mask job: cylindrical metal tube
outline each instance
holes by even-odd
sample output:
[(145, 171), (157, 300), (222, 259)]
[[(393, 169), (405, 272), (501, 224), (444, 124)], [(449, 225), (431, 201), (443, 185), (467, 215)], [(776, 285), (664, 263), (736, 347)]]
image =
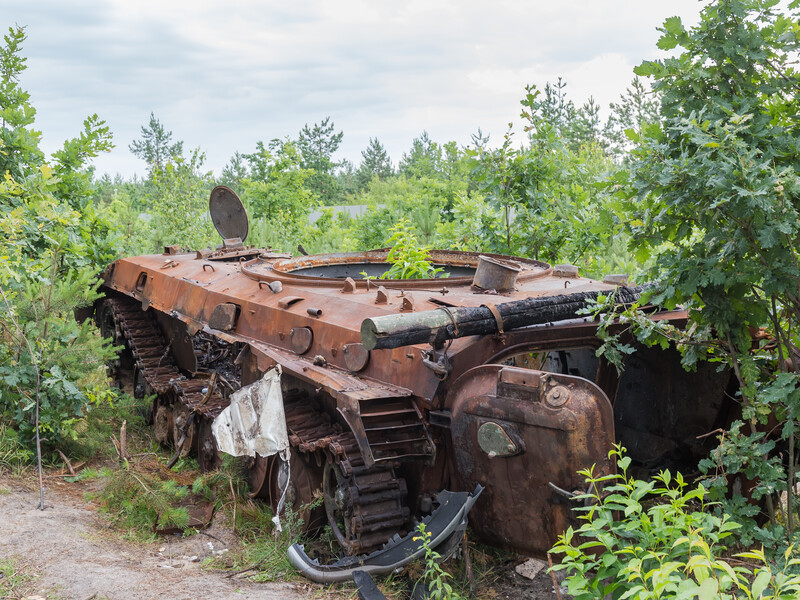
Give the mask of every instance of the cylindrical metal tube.
[[(498, 332), (498, 319), (487, 306), (474, 307), (444, 307), (430, 311), (415, 313), (385, 315), (366, 319), (362, 322), (361, 329), (362, 344), (367, 350), (396, 348), (410, 345), (430, 343), (436, 346), (448, 340), (473, 335), (486, 335)], [(554, 296), (530, 298), (498, 304), (494, 307), (505, 331), (542, 323), (552, 322), (578, 317), (577, 311), (585, 307), (589, 301), (611, 291), (594, 291)], [(620, 287), (615, 290), (617, 304), (627, 304), (637, 301), (644, 290), (651, 288), (653, 284), (631, 288)]]

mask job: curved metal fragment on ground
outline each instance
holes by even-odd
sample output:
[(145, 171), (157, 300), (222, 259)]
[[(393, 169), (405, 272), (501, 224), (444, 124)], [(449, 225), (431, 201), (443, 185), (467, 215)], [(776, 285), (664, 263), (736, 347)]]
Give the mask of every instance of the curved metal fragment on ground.
[[(368, 555), (346, 557), (334, 563), (326, 565), (320, 564), (318, 560), (311, 560), (306, 554), (302, 545), (294, 543), (287, 552), (289, 562), (305, 576), (313, 581), (320, 583), (335, 583), (351, 580), (355, 571), (362, 571), (374, 575), (385, 575), (422, 556), (425, 552), (422, 542), (416, 530), (410, 532), (403, 538), (396, 537), (388, 542), (383, 548)], [(439, 505), (430, 515), (423, 520), (430, 535), (430, 547), (435, 548), (450, 539), (454, 534), (460, 537), (467, 526), (467, 515), (483, 489), (479, 484), (472, 493), (441, 491), (437, 497)]]

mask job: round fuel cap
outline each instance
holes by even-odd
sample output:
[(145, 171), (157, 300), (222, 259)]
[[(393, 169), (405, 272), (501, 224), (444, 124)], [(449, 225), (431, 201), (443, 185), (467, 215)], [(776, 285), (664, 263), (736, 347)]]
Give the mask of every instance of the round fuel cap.
[(217, 186), (211, 191), (209, 203), (209, 211), (213, 224), (223, 239), (239, 238), (244, 242), (249, 232), (248, 218), (244, 206), (235, 192), (226, 186)]

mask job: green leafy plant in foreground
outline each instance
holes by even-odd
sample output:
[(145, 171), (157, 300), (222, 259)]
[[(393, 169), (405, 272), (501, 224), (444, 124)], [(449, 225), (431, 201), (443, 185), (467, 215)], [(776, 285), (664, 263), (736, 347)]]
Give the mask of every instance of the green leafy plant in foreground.
[(413, 538), (415, 540), (421, 540), (424, 551), (423, 563), (424, 569), (422, 577), (422, 581), (428, 586), (429, 591), (428, 596), (434, 600), (454, 600), (459, 598), (459, 595), (454, 591), (452, 585), (447, 580), (453, 577), (440, 566), (441, 555), (431, 548), (430, 543), (431, 532), (427, 531), (424, 523), (418, 523), (417, 530), (418, 535)]
[[(620, 473), (597, 477), (593, 468), (582, 470), (591, 491), (574, 498), (586, 505), (573, 507), (583, 524), (576, 529), (570, 528), (560, 536), (551, 553), (564, 556), (554, 570), (566, 570), (568, 591), (578, 600), (598, 599), (602, 598), (644, 600), (660, 598), (698, 599), (791, 599), (800, 596), (800, 577), (791, 573), (800, 563), (791, 546), (785, 553), (783, 570), (776, 570), (766, 560), (762, 549), (737, 554), (736, 559), (724, 558), (727, 548), (723, 542), (740, 526), (726, 517), (709, 513), (704, 486), (690, 487), (681, 475), (663, 471), (651, 481), (637, 480), (627, 474), (631, 458), (624, 456), (624, 448), (617, 446), (608, 454), (616, 459)], [(756, 566), (749, 568), (743, 559), (753, 561)]]
[(30, 463), (33, 457), (33, 452), (20, 441), (18, 432), (4, 423), (0, 423), (0, 472), (8, 470), (15, 474), (22, 472), (26, 466)]

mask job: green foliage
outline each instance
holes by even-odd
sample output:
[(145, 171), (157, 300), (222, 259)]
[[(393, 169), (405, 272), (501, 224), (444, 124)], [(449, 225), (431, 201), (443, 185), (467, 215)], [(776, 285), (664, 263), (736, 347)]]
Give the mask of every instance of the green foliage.
[[(707, 354), (728, 363), (738, 379), (744, 424), (727, 433), (712, 461), (702, 465), (715, 482), (711, 489), (746, 529), (744, 540), (761, 539), (773, 551), (792, 542), (796, 526), (796, 442), (800, 405), (798, 377), (800, 350), (800, 263), (797, 251), (800, 232), (799, 105), (800, 76), (795, 65), (800, 42), (798, 2), (790, 2), (786, 10), (772, 0), (721, 0), (704, 6), (699, 24), (687, 29), (677, 17), (664, 21), (659, 48), (674, 51), (671, 58), (641, 63), (636, 74), (654, 78), (653, 86), (661, 98), (661, 121), (648, 123), (630, 136), (635, 146), (627, 169), (613, 177), (622, 217), (639, 258), (650, 263), (650, 275), (663, 283), (650, 300), (668, 308), (682, 304), (690, 310), (692, 340), (687, 340), (685, 363)], [(753, 520), (753, 506), (743, 501), (723, 499), (723, 481), (741, 480), (749, 472), (762, 478), (752, 492), (768, 505), (768, 523), (762, 531)], [(783, 465), (763, 454), (775, 440), (761, 433), (771, 420), (770, 429), (783, 440), (785, 461)], [(788, 503), (783, 523), (770, 505), (771, 494), (785, 489)], [(772, 339), (754, 343), (752, 334), (764, 328)]]
[(343, 132), (335, 132), (334, 123), (330, 121), (330, 117), (326, 117), (320, 123), (316, 123), (310, 128), (307, 123), (300, 132), (296, 144), (301, 156), (301, 165), (304, 169), (308, 169), (312, 171), (308, 178), (308, 187), (312, 193), (322, 204), (329, 205), (338, 203), (341, 198), (334, 172), (339, 163), (334, 161), (333, 156), (341, 144)]
[(108, 513), (114, 524), (136, 537), (152, 538), (156, 527), (163, 528), (171, 526), (185, 528), (190, 520), (187, 508), (179, 504), (187, 499), (192, 489), (188, 486), (179, 484), (173, 479), (153, 474), (149, 475), (128, 465), (124, 465), (106, 479), (106, 483), (100, 495), (103, 510)]
[(200, 249), (215, 242), (219, 237), (213, 227), (208, 211), (208, 198), (213, 185), (211, 173), (202, 171), (206, 156), (198, 149), (193, 149), (188, 159), (178, 156), (169, 161), (163, 169), (153, 168), (152, 177), (154, 189), (149, 199), (149, 211), (150, 246), (148, 253), (162, 252), (165, 245), (177, 244), (190, 249)]
[(0, 176), (6, 173), (15, 179), (22, 179), (33, 172), (44, 163), (44, 155), (37, 144), (42, 133), (33, 128), (36, 111), (29, 101), (30, 95), (19, 86), (19, 77), (26, 67), (26, 59), (21, 55), (23, 41), (27, 38), (22, 27), (9, 27), (8, 33), (3, 36), (4, 43), (0, 47), (0, 124)]
[(30, 129), (35, 113), (18, 82), (26, 62), (21, 56), (22, 30), (10, 30), (0, 51), (0, 91), (3, 103), (1, 165), (5, 171), (0, 187), (0, 420), (15, 425), (21, 442), (30, 448), (38, 425), (51, 446), (76, 435), (75, 427), (88, 405), (105, 401), (109, 395), (104, 363), (113, 353), (89, 322), (76, 323), (74, 311), (96, 300), (97, 271), (115, 256), (109, 238), (109, 225), (94, 210), (87, 161), (111, 147), (109, 129), (94, 115), (86, 119), (83, 131), (53, 155), (52, 167), (38, 148), (38, 133)]
[(755, 569), (723, 558), (726, 552), (725, 543), (740, 526), (725, 515), (716, 517), (707, 510), (706, 489), (701, 485), (691, 488), (681, 475), (663, 471), (651, 481), (638, 480), (628, 475), (630, 458), (624, 456), (624, 449), (618, 446), (609, 453), (617, 462), (620, 473), (597, 477), (593, 467), (579, 472), (585, 476), (589, 491), (574, 498), (584, 503), (573, 508), (583, 523), (576, 529), (570, 528), (560, 536), (551, 553), (564, 556), (554, 570), (566, 570), (568, 591), (577, 600), (599, 599), (604, 598), (642, 600), (661, 598), (786, 598), (794, 598), (800, 591), (800, 577), (789, 573), (800, 561), (792, 557), (793, 547), (786, 552), (784, 571), (773, 570), (762, 552), (748, 552), (736, 556), (755, 561)]
[(461, 596), (454, 591), (452, 586), (447, 580), (452, 578), (451, 574), (443, 569), (440, 565), (441, 555), (431, 548), (430, 543), (431, 532), (427, 531), (424, 523), (419, 523), (416, 530), (418, 535), (413, 538), (416, 541), (421, 539), (424, 550), (424, 555), (422, 559), (424, 567), (424, 571), (422, 575), (422, 579), (427, 586), (429, 591), (428, 596), (435, 600), (457, 600)]
[(387, 256), (387, 262), (391, 264), (390, 268), (379, 277), (382, 279), (427, 279), (435, 277), (445, 269), (438, 267), (434, 267), (428, 256), (429, 248), (419, 245), (417, 239), (406, 220), (402, 220), (390, 229), (391, 236), (388, 243), (392, 246)]
[(87, 270), (66, 274), (63, 278), (56, 278), (59, 255), (55, 253), (49, 281), (42, 282), (25, 281), (13, 298), (0, 306), (0, 326), (5, 341), (0, 348), (0, 383), (0, 406), (3, 412), (15, 425), (23, 442), (31, 446), (34, 440), (34, 429), (37, 423), (50, 445), (58, 445), (64, 437), (75, 439), (77, 435), (75, 425), (83, 415), (87, 406), (108, 400), (109, 394), (105, 363), (117, 354), (89, 321), (79, 324), (74, 321), (74, 310), (90, 304), (97, 298), (95, 277)]
[(561, 80), (556, 87), (546, 85), (544, 97), (534, 86), (528, 86), (521, 102), (526, 138), (520, 146), (516, 145), (514, 131), (509, 127), (499, 148), (490, 148), (480, 132), (473, 137), (473, 147), (466, 151), (471, 158), (472, 174), (477, 190), (483, 194), (488, 205), (495, 213), (495, 218), (484, 219), (479, 230), (484, 250), (527, 256), (548, 261), (581, 264), (585, 273), (597, 274), (632, 265), (626, 251), (616, 243), (617, 220), (605, 204), (605, 195), (601, 181), (611, 169), (611, 161), (599, 141), (594, 104), (577, 110), (566, 98)]
[(619, 102), (609, 104), (610, 115), (604, 128), (603, 134), (610, 146), (610, 150), (615, 157), (620, 158), (624, 161), (628, 161), (628, 152), (634, 147), (632, 139), (640, 139), (642, 131), (647, 125), (660, 122), (660, 97), (656, 92), (647, 89), (645, 83), (636, 75), (630, 86), (620, 97)]
[(439, 144), (431, 140), (427, 132), (423, 131), (421, 135), (413, 140), (411, 149), (408, 153), (404, 153), (399, 165), (399, 173), (408, 177), (417, 179), (426, 178), (437, 178), (441, 172), (442, 166), (442, 149)]
[(37, 587), (35, 579), (38, 575), (32, 574), (17, 561), (9, 557), (0, 558), (0, 598), (24, 598)]
[(358, 242), (352, 218), (345, 212), (334, 213), (331, 208), (321, 208), (321, 214), (313, 224), (306, 227), (302, 232), (301, 243), (309, 254), (356, 251)]
[(133, 141), (129, 146), (130, 152), (145, 162), (151, 175), (166, 168), (169, 163), (176, 162), (183, 154), (183, 141), (177, 141), (171, 144), (172, 132), (166, 130), (159, 120), (155, 118), (154, 113), (151, 112), (148, 126), (141, 126), (141, 139)]
[(257, 142), (255, 153), (244, 155), (249, 165), (250, 177), (238, 181), (241, 197), (251, 218), (252, 237), (247, 241), (267, 247), (273, 247), (292, 251), (303, 236), (314, 200), (313, 191), (306, 185), (314, 172), (303, 166), (303, 160), (296, 145), (288, 140), (273, 139), (266, 148), (262, 141)]
[[(217, 565), (229, 569), (253, 571), (250, 578), (254, 581), (267, 581), (284, 580), (297, 576), (297, 572), (288, 561), (287, 550), (293, 543), (309, 543), (304, 533), (304, 523), (302, 515), (321, 506), (322, 497), (311, 503), (296, 508), (291, 505), (286, 505), (280, 519), (282, 529), (278, 533), (272, 520), (273, 514), (268, 505), (248, 498), (236, 507), (236, 521), (234, 526), (241, 539), (241, 549), (215, 561)], [(244, 497), (247, 487), (241, 491)]]
[(0, 421), (0, 472), (8, 471), (14, 474), (21, 473), (28, 464), (30, 464), (35, 455), (26, 445), (21, 442), (18, 432)]
[(377, 138), (370, 138), (369, 144), (367, 148), (361, 152), (362, 160), (356, 175), (358, 185), (360, 189), (364, 189), (373, 178), (377, 178), (383, 180), (393, 175), (394, 171), (388, 154), (383, 146)]

